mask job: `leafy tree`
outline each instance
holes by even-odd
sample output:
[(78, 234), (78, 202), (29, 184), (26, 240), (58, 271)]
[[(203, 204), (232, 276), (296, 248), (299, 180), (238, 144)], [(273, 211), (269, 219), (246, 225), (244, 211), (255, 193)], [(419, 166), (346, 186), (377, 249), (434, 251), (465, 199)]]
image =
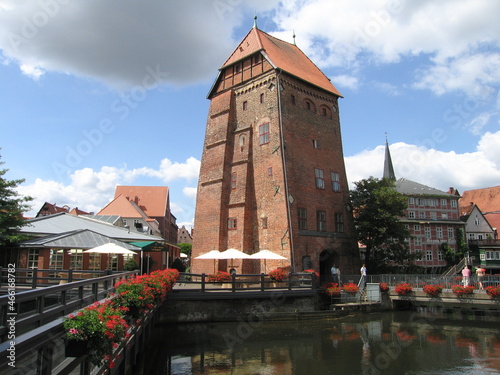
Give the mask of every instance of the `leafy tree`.
[[(20, 228), (27, 224), (22, 214), (32, 209), (28, 203), (33, 200), (33, 198), (20, 196), (15, 190), (19, 184), (23, 183), (25, 179), (11, 180), (4, 179), (4, 175), (7, 173), (8, 169), (0, 169), (0, 247), (12, 245), (24, 239), (25, 237), (19, 234)], [(0, 165), (4, 165), (4, 162), (0, 161)]]
[(410, 253), (407, 241), (411, 234), (399, 218), (404, 215), (404, 211), (407, 207), (407, 198), (395, 190), (394, 181), (387, 179), (379, 179), (371, 177), (368, 179), (364, 179), (355, 183), (355, 189), (350, 192), (350, 197), (354, 212), (354, 217), (358, 238), (366, 247), (366, 261), (367, 269), (372, 273), (395, 272), (407, 272), (414, 267), (413, 262), (417, 255)]
[(185, 254), (189, 256), (191, 256), (192, 246), (191, 244), (185, 243), (180, 243), (178, 244), (180, 247), (180, 252)]

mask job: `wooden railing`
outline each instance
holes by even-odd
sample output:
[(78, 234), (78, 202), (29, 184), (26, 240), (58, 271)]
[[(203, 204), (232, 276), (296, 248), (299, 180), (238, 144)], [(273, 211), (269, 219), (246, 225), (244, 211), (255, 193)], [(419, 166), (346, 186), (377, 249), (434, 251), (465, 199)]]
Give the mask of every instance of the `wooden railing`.
[(9, 340), (9, 335), (19, 336), (81, 308), (104, 298), (114, 291), (114, 286), (117, 281), (133, 276), (137, 272), (124, 272), (115, 274), (55, 285), (21, 291), (17, 287), (17, 277), (14, 284), (17, 288), (9, 288), (9, 282), (5, 287), (6, 295), (0, 296), (0, 343)]
[(184, 292), (200, 292), (205, 293), (224, 292), (259, 291), (261, 292), (279, 289), (294, 290), (316, 290), (318, 286), (318, 281), (313, 273), (289, 273), (287, 279), (282, 281), (272, 280), (267, 274), (237, 274), (231, 275), (231, 280), (227, 281), (208, 281), (209, 275), (204, 274), (182, 273), (176, 285), (176, 290), (181, 290)]

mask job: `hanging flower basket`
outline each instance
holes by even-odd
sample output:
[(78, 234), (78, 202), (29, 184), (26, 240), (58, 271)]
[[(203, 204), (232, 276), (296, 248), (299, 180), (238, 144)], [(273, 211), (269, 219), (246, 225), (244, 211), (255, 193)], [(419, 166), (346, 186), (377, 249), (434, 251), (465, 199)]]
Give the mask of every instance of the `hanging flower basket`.
[(485, 288), (486, 292), (492, 299), (496, 299), (500, 298), (500, 287), (498, 286), (489, 286)]
[(423, 286), (423, 290), (425, 294), (431, 297), (435, 297), (439, 295), (442, 291), (443, 288), (442, 285), (435, 285), (427, 284)]
[(403, 284), (399, 284), (395, 287), (395, 291), (398, 295), (402, 296), (406, 296), (412, 294), (413, 291), (412, 286), (411, 284), (407, 283), (401, 283)]
[(387, 292), (389, 291), (389, 287), (387, 283), (380, 283), (379, 286), (381, 292)]
[(473, 294), (474, 288), (473, 286), (469, 286), (453, 285), (452, 287), (452, 291), (456, 296), (460, 298), (470, 296)]

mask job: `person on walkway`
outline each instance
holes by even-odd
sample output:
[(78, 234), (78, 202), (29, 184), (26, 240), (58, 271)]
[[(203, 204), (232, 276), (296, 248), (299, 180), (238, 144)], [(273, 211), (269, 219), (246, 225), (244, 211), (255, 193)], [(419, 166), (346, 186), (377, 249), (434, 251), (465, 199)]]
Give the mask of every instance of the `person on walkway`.
[(479, 288), (480, 290), (484, 290), (483, 284), (482, 282), (485, 275), (485, 269), (480, 267), (479, 266), (476, 270), (476, 274), (478, 281)]
[(471, 271), (470, 270), (468, 266), (465, 266), (463, 270), (462, 271), (463, 285), (464, 287), (469, 286), (470, 282)]
[(359, 288), (364, 290), (366, 286), (366, 282), (367, 270), (365, 264), (363, 264), (360, 270), (361, 276), (358, 286), (359, 286)]
[(335, 266), (337, 265), (334, 265), (331, 267), (332, 281), (334, 283), (340, 284), (339, 278), (340, 270)]

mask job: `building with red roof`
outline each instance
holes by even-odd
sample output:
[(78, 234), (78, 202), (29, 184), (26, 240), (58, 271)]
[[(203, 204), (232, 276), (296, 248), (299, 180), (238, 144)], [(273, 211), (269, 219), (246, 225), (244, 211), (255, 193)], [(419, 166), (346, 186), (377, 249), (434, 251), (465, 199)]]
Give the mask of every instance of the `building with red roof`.
[[(208, 96), (211, 102), (209, 111), (199, 179), (193, 240), (192, 272), (213, 272), (213, 262), (194, 258), (215, 249), (222, 251), (233, 247), (248, 254), (267, 249), (285, 257), (286, 261), (268, 260), (265, 270), (258, 260), (233, 260), (238, 273), (259, 273), (279, 266), (288, 266), (293, 270), (315, 269), (326, 276), (334, 263), (346, 274), (359, 272), (360, 262), (352, 215), (349, 206), (349, 192), (343, 157), (338, 102), (341, 95), (325, 74), (295, 45), (278, 39), (262, 31), (255, 26), (223, 64)], [(219, 260), (219, 270), (227, 270), (228, 261)]]

